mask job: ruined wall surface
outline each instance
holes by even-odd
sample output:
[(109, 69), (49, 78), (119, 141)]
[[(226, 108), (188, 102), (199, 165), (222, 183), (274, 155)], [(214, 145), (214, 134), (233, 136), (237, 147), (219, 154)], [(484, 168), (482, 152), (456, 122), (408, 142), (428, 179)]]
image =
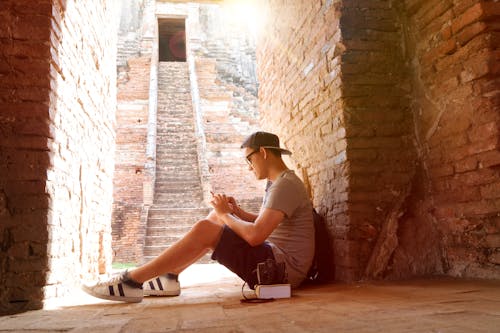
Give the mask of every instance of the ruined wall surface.
[(2, 110), (0, 180), (0, 208), (1, 280), (0, 302), (2, 312), (14, 312), (42, 307), (42, 301), (64, 296), (79, 283), (82, 277), (94, 277), (110, 268), (111, 258), (110, 226), (113, 159), (110, 154), (114, 149), (115, 41), (106, 34), (115, 30), (112, 2), (102, 3), (98, 1), (78, 5), (72, 2), (61, 8), (59, 1), (32, 1), (20, 3), (16, 1), (3, 1), (0, 8), (1, 71), (3, 75), (0, 101)]
[(406, 72), (397, 13), (389, 1), (328, 1), (323, 4), (303, 1), (294, 1), (288, 3), (274, 2), (269, 6), (268, 21), (262, 43), (258, 45), (258, 61), (260, 87), (259, 98), (263, 123), (268, 129), (277, 129), (293, 153), (292, 158), (299, 173), (310, 186), (313, 202), (326, 217), (333, 239), (335, 274), (337, 279), (351, 281), (363, 276), (380, 233), (392, 211), (397, 210), (413, 172), (414, 152), (411, 139), (412, 117), (408, 104), (409, 85), (405, 80)]
[(117, 64), (117, 97), (115, 170), (113, 184), (113, 216), (112, 221), (113, 261), (138, 263), (142, 259), (147, 213), (147, 207), (145, 203), (145, 184), (150, 182), (147, 170), (145, 171), (150, 100), (149, 102), (152, 50), (152, 42), (148, 26), (153, 25), (154, 21), (146, 24), (144, 19), (154, 17), (155, 1), (148, 1), (136, 0), (123, 5), (120, 14), (120, 26), (118, 35)]
[(111, 230), (112, 182), (114, 165), (116, 92), (116, 37), (115, 1), (95, 1), (82, 3), (68, 2), (65, 7), (58, 7), (59, 1), (53, 1), (51, 38), (52, 54), (50, 107), (51, 111), (50, 124), (52, 141), (49, 146), (51, 151), (51, 165), (47, 171), (48, 181), (45, 189), (51, 197), (50, 243), (48, 251), (49, 260), (48, 285), (45, 289), (45, 298), (61, 297), (80, 284), (81, 278), (96, 278), (98, 274), (109, 272), (111, 263)]
[(335, 249), (341, 258), (344, 251), (349, 261), (341, 262), (336, 266), (346, 273), (342, 277), (348, 280), (358, 279), (366, 274), (372, 276), (380, 270), (380, 266), (387, 266), (387, 254), (397, 243), (394, 237), (398, 219), (404, 210), (404, 205), (411, 189), (411, 182), (414, 175), (415, 155), (413, 140), (413, 121), (409, 106), (410, 87), (404, 55), (404, 47), (398, 9), (394, 1), (342, 1), (341, 6), (340, 28), (345, 51), (341, 58), (342, 92), (347, 141), (347, 160), (349, 164), (348, 228), (343, 241), (336, 242)]
[(48, 228), (50, 197), (45, 191), (48, 167), (50, 162), (49, 149), (49, 139), (51, 135), (49, 125), (50, 110), (49, 105), (50, 83), (50, 47), (48, 43), (51, 25), (50, 19), (52, 8), (50, 1), (33, 1), (30, 6), (18, 6), (16, 1), (3, 1), (0, 5), (0, 92), (0, 283), (0, 313), (13, 312), (41, 307), (48, 266), (47, 254)]
[(500, 278), (500, 266), (500, 97), (498, 89), (500, 85), (500, 55), (498, 50), (500, 43), (500, 3), (493, 1), (441, 1), (424, 0), (420, 1), (405, 1), (404, 13), (408, 56), (412, 64), (412, 111), (415, 116), (415, 134), (420, 162), (418, 171), (420, 188), (412, 193), (411, 206), (402, 220), (399, 233), (401, 246), (394, 254), (392, 265), (401, 267), (400, 271), (412, 272), (415, 268), (411, 264), (414, 256), (409, 250), (412, 240), (423, 236), (418, 230), (423, 224), (432, 225), (442, 239), (441, 260), (441, 271), (452, 276), (463, 277)]
[[(266, 19), (257, 47), (257, 55), (259, 87), (259, 106), (263, 127), (278, 134), (286, 147), (292, 151), (291, 166), (304, 181), (310, 186), (313, 203), (326, 218), (335, 242), (345, 241), (345, 235), (348, 231), (348, 174), (346, 124), (343, 112), (344, 102), (341, 97), (341, 57), (346, 47), (342, 44), (339, 26), (340, 8), (330, 2), (290, 1), (285, 4), (281, 1), (269, 1), (264, 15)], [(341, 256), (334, 255), (337, 263), (350, 259), (346, 250)]]
[(150, 55), (128, 59), (126, 74), (122, 72), (118, 79), (116, 143), (116, 153), (113, 198), (113, 238), (114, 244), (113, 248), (115, 260), (126, 262), (135, 262), (134, 258), (142, 256), (142, 245), (138, 240), (143, 231), (140, 224), (144, 206), (144, 191), (143, 184), (145, 180), (146, 147), (148, 116), (148, 99), (150, 64)]
[(362, 278), (402, 278), (410, 276), (445, 273), (455, 276), (498, 277), (499, 188), (498, 179), (498, 109), (498, 3), (494, 1), (368, 1), (330, 1), (314, 3), (296, 0), (261, 2), (268, 19), (257, 45), (260, 111), (263, 125), (268, 129), (276, 131), (293, 152), (293, 163), (310, 187), (314, 203), (326, 217), (333, 240), (335, 275), (337, 279), (350, 281)]

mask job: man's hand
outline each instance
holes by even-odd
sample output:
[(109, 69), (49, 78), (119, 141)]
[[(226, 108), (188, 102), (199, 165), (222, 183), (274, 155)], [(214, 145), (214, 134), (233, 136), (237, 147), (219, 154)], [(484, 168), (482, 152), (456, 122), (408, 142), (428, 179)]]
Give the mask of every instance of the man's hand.
[(213, 196), (211, 201), (210, 202), (216, 213), (220, 216), (233, 213), (233, 208), (228, 197), (225, 196), (227, 195), (221, 194), (214, 194), (212, 193)]
[(232, 213), (237, 216), (241, 218), (241, 209), (236, 202), (235, 198), (231, 196), (226, 198), (228, 199), (228, 202), (232, 210)]

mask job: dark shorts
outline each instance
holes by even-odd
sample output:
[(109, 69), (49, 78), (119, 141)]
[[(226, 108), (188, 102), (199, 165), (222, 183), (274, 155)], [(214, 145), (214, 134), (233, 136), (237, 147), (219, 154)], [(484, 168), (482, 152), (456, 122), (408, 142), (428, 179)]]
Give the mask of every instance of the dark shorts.
[(252, 290), (257, 283), (257, 271), (256, 273), (257, 264), (266, 261), (266, 259), (274, 259), (274, 257), (271, 246), (266, 242), (260, 245), (254, 247), (250, 246), (247, 242), (236, 234), (233, 230), (226, 226), (225, 225), (219, 242), (212, 255), (212, 259), (217, 261), (246, 281)]

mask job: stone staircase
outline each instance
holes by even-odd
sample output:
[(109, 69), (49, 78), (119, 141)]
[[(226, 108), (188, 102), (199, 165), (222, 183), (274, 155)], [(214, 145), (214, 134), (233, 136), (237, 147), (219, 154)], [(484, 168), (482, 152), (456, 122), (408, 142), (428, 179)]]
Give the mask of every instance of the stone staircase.
[[(158, 99), (155, 195), (153, 205), (149, 210), (143, 259), (147, 261), (155, 257), (190, 230), (193, 224), (207, 215), (210, 209), (203, 201), (202, 190), (198, 164), (198, 156), (187, 62), (160, 62), (158, 76)], [(209, 255), (203, 258), (198, 262), (210, 262)]]

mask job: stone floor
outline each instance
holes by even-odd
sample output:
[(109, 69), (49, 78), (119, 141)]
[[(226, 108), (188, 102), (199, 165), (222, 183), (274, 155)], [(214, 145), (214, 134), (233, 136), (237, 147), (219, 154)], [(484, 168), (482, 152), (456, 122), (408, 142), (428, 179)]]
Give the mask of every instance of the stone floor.
[(82, 293), (75, 294), (72, 304), (49, 304), (46, 309), (22, 314), (0, 317), (0, 332), (220, 332), (421, 332), (500, 332), (500, 281), (462, 280), (445, 279), (441, 278), (395, 282), (371, 282), (351, 284), (336, 284), (304, 287), (294, 292), (292, 298), (257, 304), (240, 303), (241, 295), (241, 281), (219, 265), (195, 265), (180, 276), (183, 287), (181, 296), (170, 298), (147, 297), (139, 304), (126, 304), (99, 300)]

